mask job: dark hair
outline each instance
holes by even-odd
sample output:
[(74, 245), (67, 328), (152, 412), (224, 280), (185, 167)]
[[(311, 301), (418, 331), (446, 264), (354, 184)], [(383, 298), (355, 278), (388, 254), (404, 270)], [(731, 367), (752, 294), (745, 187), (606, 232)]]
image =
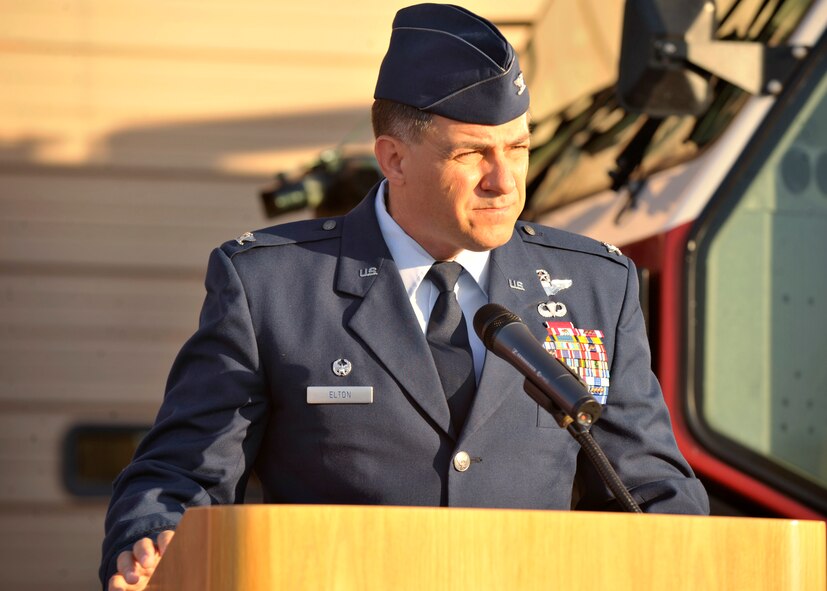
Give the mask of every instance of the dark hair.
[(432, 114), (404, 104), (384, 99), (376, 99), (372, 105), (371, 114), (374, 136), (387, 135), (398, 138), (406, 142), (419, 143), (424, 132), (429, 129), (433, 120)]

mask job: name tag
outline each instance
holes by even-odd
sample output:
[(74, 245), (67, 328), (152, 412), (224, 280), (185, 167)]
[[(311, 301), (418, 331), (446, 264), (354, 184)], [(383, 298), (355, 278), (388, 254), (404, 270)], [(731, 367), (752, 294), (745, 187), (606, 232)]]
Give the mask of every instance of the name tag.
[(373, 402), (373, 386), (307, 386), (307, 404), (367, 404)]

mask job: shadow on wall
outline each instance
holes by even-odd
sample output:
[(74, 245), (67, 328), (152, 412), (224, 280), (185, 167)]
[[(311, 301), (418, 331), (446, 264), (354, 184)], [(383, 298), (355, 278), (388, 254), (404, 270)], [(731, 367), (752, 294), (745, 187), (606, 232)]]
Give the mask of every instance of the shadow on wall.
[[(8, 163), (47, 164), (64, 161), (59, 155), (61, 142), (70, 143), (80, 141), (94, 142), (88, 159), (79, 166), (98, 165), (137, 168), (219, 170), (247, 175), (269, 175), (278, 170), (303, 166), (319, 152), (345, 142), (363, 144), (371, 142), (369, 106), (364, 106), (267, 116), (225, 118), (128, 127), (99, 138), (88, 139), (63, 131), (48, 135), (30, 136), (9, 142), (0, 142), (0, 160)], [(58, 157), (43, 157), (46, 148), (51, 153), (58, 153)]]
[(203, 163), (216, 163), (233, 154), (253, 152), (291, 150), (306, 148), (322, 148), (336, 146), (350, 136), (363, 141), (371, 137), (368, 107), (359, 107), (266, 117), (255, 117), (213, 121), (205, 121), (129, 129), (113, 134), (108, 138), (107, 149), (112, 160), (117, 161), (157, 149), (195, 149)]

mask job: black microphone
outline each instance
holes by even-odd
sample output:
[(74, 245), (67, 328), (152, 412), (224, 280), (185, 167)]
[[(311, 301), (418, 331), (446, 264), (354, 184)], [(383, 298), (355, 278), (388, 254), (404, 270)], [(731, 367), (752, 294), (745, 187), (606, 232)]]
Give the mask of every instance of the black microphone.
[[(474, 329), (486, 348), (508, 362), (527, 378), (526, 391), (542, 406), (554, 414), (551, 406), (555, 406), (583, 427), (588, 427), (598, 419), (601, 413), (601, 406), (589, 392), (578, 375), (563, 362), (549, 354), (532, 334), (520, 318), (501, 305), (489, 303), (481, 307), (476, 313), (473, 321)], [(542, 400), (538, 394), (544, 395), (547, 400)]]

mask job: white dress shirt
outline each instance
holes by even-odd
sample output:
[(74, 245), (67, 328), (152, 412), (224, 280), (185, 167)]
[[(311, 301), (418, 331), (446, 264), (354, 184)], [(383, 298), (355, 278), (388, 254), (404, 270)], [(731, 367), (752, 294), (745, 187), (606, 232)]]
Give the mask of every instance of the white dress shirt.
[[(432, 309), (439, 294), (438, 290), (430, 280), (424, 280), (435, 259), (400, 227), (388, 212), (385, 202), (387, 181), (383, 181), (377, 192), (375, 207), (378, 221), (382, 235), (398, 268), (411, 305), (422, 330), (425, 334)], [(460, 274), (455, 290), (457, 298), (464, 315), (473, 355), (476, 378), (478, 385), (484, 361), (485, 348), (473, 329), (473, 317), (477, 310), (489, 301), (484, 287), (488, 283), (489, 260), (490, 251), (478, 252), (463, 250), (453, 259), (463, 267), (464, 272)]]

